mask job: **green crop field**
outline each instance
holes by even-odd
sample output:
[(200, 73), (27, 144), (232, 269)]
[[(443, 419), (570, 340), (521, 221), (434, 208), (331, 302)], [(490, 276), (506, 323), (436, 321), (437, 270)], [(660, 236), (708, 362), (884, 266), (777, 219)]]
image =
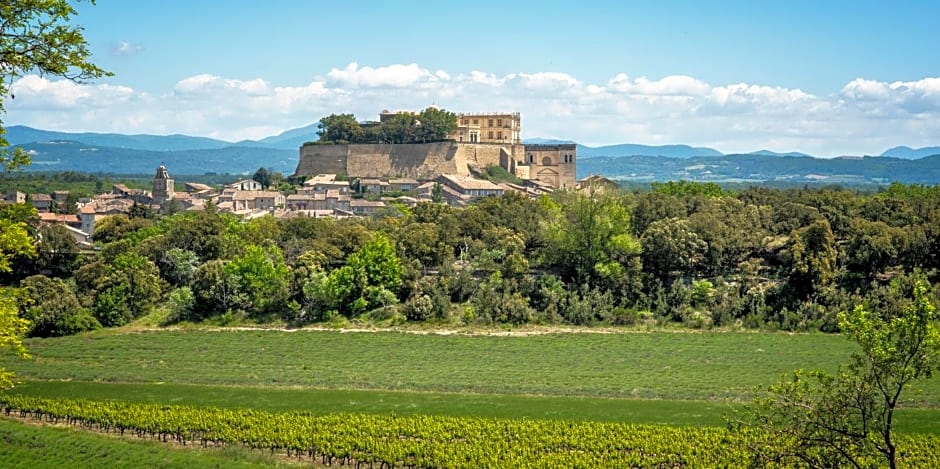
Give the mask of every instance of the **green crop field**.
[[(250, 407), (273, 411), (306, 410), (319, 413), (346, 412), (588, 420), (712, 426), (722, 424), (721, 416), (734, 403), (741, 403), (755, 386), (773, 382), (786, 372), (800, 367), (832, 370), (845, 361), (855, 345), (835, 335), (719, 332), (700, 333), (682, 332), (571, 333), (525, 336), (449, 335), (379, 332), (228, 330), (191, 330), (98, 333), (55, 339), (34, 339), (26, 342), (34, 358), (25, 361), (3, 356), (0, 365), (16, 371), (24, 382), (15, 392), (35, 396), (85, 398), (230, 407)], [(910, 395), (899, 421), (903, 431), (940, 433), (940, 379), (934, 378)]]
[[(231, 331), (183, 330), (130, 333), (108, 333), (26, 341), (34, 358), (27, 362), (5, 357), (0, 365), (16, 370), (22, 379), (258, 386), (293, 386), (338, 389), (359, 389), (663, 399), (725, 400), (745, 398), (754, 386), (773, 382), (783, 373), (800, 367), (832, 370), (847, 359), (854, 345), (840, 336), (755, 333), (637, 333), (603, 334), (581, 333), (507, 337), (397, 333), (350, 333), (327, 331)], [(917, 402), (940, 407), (940, 381), (931, 381)]]
[(270, 467), (274, 465), (290, 466), (264, 453), (235, 447), (220, 449), (202, 450), (175, 448), (147, 439), (116, 438), (112, 436), (86, 432), (74, 429), (32, 425), (0, 418), (0, 466), (10, 469), (19, 468), (53, 468), (76, 467), (140, 468), (149, 467), (172, 468), (212, 467), (245, 468)]
[[(835, 335), (732, 332), (657, 332), (445, 335), (398, 332), (371, 332), (183, 329), (143, 331), (115, 330), (55, 339), (31, 339), (26, 342), (34, 358), (0, 357), (0, 366), (16, 371), (22, 382), (11, 392), (15, 395), (48, 398), (239, 409), (281, 413), (301, 412), (324, 416), (339, 415), (413, 418), (506, 419), (522, 423), (521, 429), (563, 421), (585, 421), (593, 429), (609, 423), (680, 427), (722, 427), (723, 415), (746, 400), (755, 386), (772, 383), (785, 373), (798, 368), (836, 369), (851, 353), (855, 344)], [(90, 434), (66, 428), (41, 427), (0, 420), (0, 437), (7, 443), (0, 450), (0, 465), (13, 468), (33, 460), (37, 448), (42, 448), (44, 465), (95, 467), (247, 467), (280, 463), (285, 460), (235, 446), (201, 452), (164, 446), (136, 437)], [(903, 435), (921, 434), (929, 439), (940, 433), (940, 381), (937, 376), (910, 393), (897, 418), (897, 430)], [(934, 439), (916, 440), (915, 446), (935, 445)], [(331, 432), (323, 438), (339, 438)]]

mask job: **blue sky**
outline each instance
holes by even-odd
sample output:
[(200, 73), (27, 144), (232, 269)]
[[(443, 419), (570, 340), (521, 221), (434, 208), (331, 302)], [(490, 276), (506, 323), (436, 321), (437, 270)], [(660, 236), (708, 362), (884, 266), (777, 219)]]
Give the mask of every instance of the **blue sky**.
[(802, 151), (820, 155), (876, 154), (893, 145), (940, 145), (940, 36), (940, 2), (797, 1), (705, 2), (434, 2), (400, 1), (319, 2), (305, 1), (159, 1), (99, 0), (96, 5), (80, 4), (76, 22), (83, 25), (96, 61), (116, 76), (81, 86), (48, 78), (24, 77), (13, 86), (18, 99), (9, 101), (5, 122), (57, 130), (204, 135), (229, 140), (259, 138), (311, 123), (332, 112), (351, 112), (366, 120), (382, 109), (420, 109), (432, 103), (453, 111), (521, 111), (524, 137), (567, 138), (588, 144), (634, 143), (707, 145), (726, 152), (755, 150)]

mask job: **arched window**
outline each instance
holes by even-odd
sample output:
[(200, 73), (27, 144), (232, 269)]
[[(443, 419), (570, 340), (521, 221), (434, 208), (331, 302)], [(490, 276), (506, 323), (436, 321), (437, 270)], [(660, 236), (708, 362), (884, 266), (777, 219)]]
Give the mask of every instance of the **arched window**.
[(552, 161), (551, 157), (547, 156), (542, 159), (542, 165), (545, 166), (550, 166), (552, 165)]
[(529, 163), (534, 163), (534, 155), (529, 153), (528, 158)]

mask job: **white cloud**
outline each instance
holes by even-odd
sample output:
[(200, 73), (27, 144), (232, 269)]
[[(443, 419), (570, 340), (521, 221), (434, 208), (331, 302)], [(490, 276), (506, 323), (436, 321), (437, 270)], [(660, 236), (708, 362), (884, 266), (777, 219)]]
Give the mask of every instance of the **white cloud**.
[(589, 83), (563, 72), (522, 72), (499, 75), (483, 71), (453, 74), (442, 70), (432, 71), (415, 64), (396, 64), (374, 67), (351, 63), (301, 86), (277, 86), (261, 78), (242, 80), (202, 73), (181, 79), (161, 95), (149, 95), (125, 86), (105, 84), (80, 84), (28, 75), (16, 81), (11, 88), (17, 98), (7, 101), (6, 123), (58, 130), (78, 130), (147, 133), (185, 133), (233, 140), (260, 138), (311, 123), (333, 112), (352, 112), (362, 119), (374, 119), (381, 109), (420, 109), (433, 103), (453, 111), (521, 111), (524, 137), (556, 137), (592, 144), (632, 142), (652, 144), (678, 143), (711, 146), (727, 152), (768, 148), (779, 151), (802, 151), (821, 155), (878, 153), (893, 145), (927, 146), (940, 144), (940, 78), (930, 77), (914, 81), (883, 82), (859, 78), (827, 95), (814, 95), (795, 88), (746, 83), (712, 84), (691, 76), (673, 75), (656, 79), (617, 74), (604, 82)]
[(128, 56), (136, 54), (144, 50), (143, 46), (126, 41), (121, 41), (112, 47), (111, 51), (112, 55), (119, 56)]
[(449, 79), (449, 75), (442, 71), (434, 73), (413, 63), (408, 65), (396, 64), (383, 67), (374, 68), (367, 66), (360, 68), (358, 64), (354, 62), (341, 69), (332, 69), (327, 75), (330, 82), (341, 86), (362, 87), (389, 87), (400, 88), (420, 86), (439, 81)]

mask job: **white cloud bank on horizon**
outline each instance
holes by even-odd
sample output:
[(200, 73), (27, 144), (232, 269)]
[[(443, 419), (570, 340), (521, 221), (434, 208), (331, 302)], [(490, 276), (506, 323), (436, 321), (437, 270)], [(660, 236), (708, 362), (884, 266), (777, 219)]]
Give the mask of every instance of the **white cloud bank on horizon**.
[(239, 81), (204, 73), (179, 80), (172, 89), (156, 95), (113, 84), (80, 84), (25, 75), (10, 86), (16, 98), (6, 100), (5, 125), (21, 124), (48, 130), (168, 134), (177, 133), (235, 141), (261, 138), (313, 123), (327, 114), (353, 112), (360, 120), (375, 119), (382, 109), (421, 109), (432, 103), (455, 112), (521, 111), (523, 136), (567, 139), (590, 145), (624, 143), (705, 145), (727, 153), (759, 150), (798, 151), (824, 156), (847, 154), (877, 154), (897, 144), (915, 147), (940, 145), (940, 77), (927, 77), (916, 81), (887, 83), (859, 78), (823, 97), (796, 89), (741, 83), (716, 86), (690, 76), (674, 75), (656, 80), (619, 73), (604, 83), (586, 83), (570, 75), (556, 72), (516, 73), (500, 76), (480, 71), (454, 75), (442, 70), (432, 71), (411, 63), (372, 67), (352, 63), (341, 69), (335, 68), (304, 86), (276, 86), (261, 78)]

